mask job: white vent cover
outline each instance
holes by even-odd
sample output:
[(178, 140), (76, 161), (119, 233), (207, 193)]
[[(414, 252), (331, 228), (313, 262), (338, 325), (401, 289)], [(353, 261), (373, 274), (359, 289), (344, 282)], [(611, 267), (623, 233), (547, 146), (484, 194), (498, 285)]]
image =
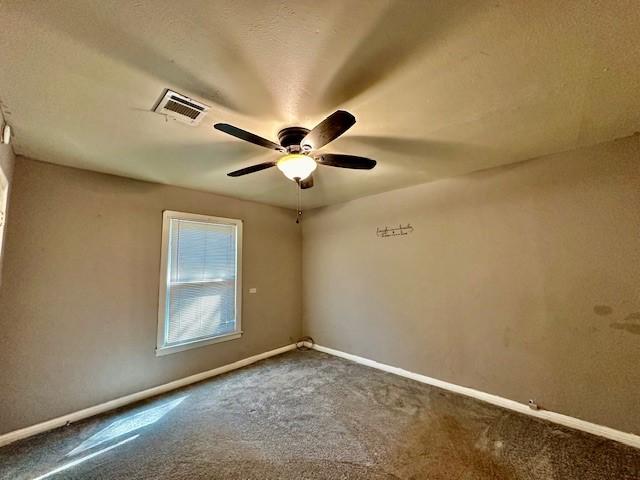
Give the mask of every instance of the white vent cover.
[(155, 108), (154, 112), (162, 114), (181, 122), (194, 126), (199, 124), (206, 114), (210, 107), (192, 99), (168, 89)]

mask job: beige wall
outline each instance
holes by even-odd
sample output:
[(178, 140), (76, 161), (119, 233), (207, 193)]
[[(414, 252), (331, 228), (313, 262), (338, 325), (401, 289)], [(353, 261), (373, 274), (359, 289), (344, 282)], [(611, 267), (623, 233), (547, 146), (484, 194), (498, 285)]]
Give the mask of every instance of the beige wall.
[[(303, 230), (304, 331), (321, 344), (440, 379), (525, 402), (532, 397), (547, 409), (639, 434), (640, 334), (640, 137), (635, 136), (606, 144), (364, 198), (344, 204), (314, 210), (306, 215)], [(408, 222), (416, 228), (413, 234), (404, 237), (377, 239), (375, 227)]]
[[(291, 343), (301, 332), (300, 305), (301, 247), (300, 233), (292, 211), (191, 190), (143, 182), (17, 158), (7, 236), (4, 280), (0, 295), (0, 434), (23, 427)], [(242, 219), (244, 223), (242, 338), (160, 357), (155, 357), (162, 215), (166, 209)], [(246, 293), (251, 286), (259, 289), (255, 295)]]

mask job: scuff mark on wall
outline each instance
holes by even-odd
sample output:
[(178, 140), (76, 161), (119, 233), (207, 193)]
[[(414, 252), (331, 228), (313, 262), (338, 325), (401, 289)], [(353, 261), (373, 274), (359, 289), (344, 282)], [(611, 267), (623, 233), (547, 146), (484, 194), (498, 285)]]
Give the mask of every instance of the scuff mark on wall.
[(640, 321), (640, 312), (634, 312), (630, 314), (625, 318), (625, 321)]
[(640, 324), (629, 323), (615, 322), (611, 324), (610, 323), (610, 327), (614, 329), (623, 330), (633, 334), (640, 335)]
[[(620, 330), (624, 330), (630, 333), (640, 335), (640, 312), (632, 312), (623, 319), (625, 320), (611, 323), (609, 328)], [(593, 309), (595, 314), (602, 316), (607, 316), (613, 313), (613, 308), (606, 305), (595, 305)]]
[(598, 315), (604, 316), (609, 315), (613, 312), (613, 308), (607, 305), (595, 305), (593, 308), (594, 313)]
[(626, 316), (623, 322), (615, 322), (609, 325), (611, 326), (609, 327), (620, 330), (624, 330), (628, 332), (633, 334), (640, 335), (640, 312), (633, 312)]

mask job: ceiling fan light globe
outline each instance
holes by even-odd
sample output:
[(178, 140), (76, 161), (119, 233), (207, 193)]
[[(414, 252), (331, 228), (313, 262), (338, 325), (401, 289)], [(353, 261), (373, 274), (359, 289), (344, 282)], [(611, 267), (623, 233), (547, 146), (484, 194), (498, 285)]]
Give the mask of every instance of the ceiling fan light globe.
[(317, 165), (314, 159), (306, 155), (300, 154), (290, 154), (284, 156), (277, 161), (277, 167), (286, 177), (294, 181), (300, 181), (305, 179), (316, 169)]

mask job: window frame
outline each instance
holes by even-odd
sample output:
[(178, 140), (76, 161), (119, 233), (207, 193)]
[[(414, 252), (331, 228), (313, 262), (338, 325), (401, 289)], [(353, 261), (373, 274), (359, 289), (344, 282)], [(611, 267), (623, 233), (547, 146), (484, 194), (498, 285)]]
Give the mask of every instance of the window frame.
[[(241, 323), (242, 291), (242, 232), (243, 224), (242, 220), (176, 211), (164, 210), (163, 215), (160, 276), (157, 337), (156, 348), (156, 356), (160, 356), (240, 338), (242, 334)], [(172, 220), (182, 220), (213, 224), (231, 225), (235, 226), (236, 254), (235, 303), (236, 323), (234, 331), (220, 335), (202, 338), (177, 344), (165, 345), (167, 318), (167, 297), (169, 281), (170, 228)]]
[(2, 285), (2, 270), (5, 246), (6, 241), (6, 237), (9, 195), (10, 183), (8, 176), (0, 164), (0, 285)]

